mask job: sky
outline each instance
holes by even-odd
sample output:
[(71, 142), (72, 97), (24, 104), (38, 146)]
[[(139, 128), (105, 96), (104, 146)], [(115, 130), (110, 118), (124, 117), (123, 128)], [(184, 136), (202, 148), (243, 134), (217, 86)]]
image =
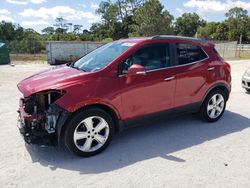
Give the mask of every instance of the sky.
[[(91, 0), (93, 1), (85, 0), (0, 0), (0, 21), (3, 20), (12, 22), (20, 25), (25, 28), (32, 28), (39, 32), (44, 28), (53, 25), (56, 17), (61, 17), (66, 18), (67, 22), (83, 25), (83, 29), (89, 29), (92, 23), (99, 22), (100, 18), (95, 13), (101, 0)], [(250, 14), (250, 0), (159, 0), (164, 5), (164, 9), (168, 10), (175, 18), (186, 12), (195, 12), (201, 16), (204, 19), (208, 21), (220, 21), (226, 18), (224, 15), (230, 8), (237, 6), (246, 9)]]

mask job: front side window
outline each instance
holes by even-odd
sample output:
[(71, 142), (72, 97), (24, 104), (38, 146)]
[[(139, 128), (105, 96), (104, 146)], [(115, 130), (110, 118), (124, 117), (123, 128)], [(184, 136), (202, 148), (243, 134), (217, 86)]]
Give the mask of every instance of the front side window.
[(95, 50), (84, 56), (73, 64), (72, 67), (75, 68), (88, 72), (94, 72), (101, 69), (106, 66), (110, 63), (121, 54), (129, 48), (136, 44), (135, 43), (125, 42), (111, 42), (113, 43), (109, 43)]
[(175, 46), (177, 47), (178, 65), (183, 65), (191, 63), (202, 60), (206, 58), (207, 58), (207, 56), (202, 49), (198, 46), (197, 46), (186, 44), (179, 43)]
[(144, 47), (143, 47), (140, 49), (127, 59), (121, 64), (122, 68), (120, 69), (122, 69), (121, 73), (124, 74), (127, 72), (128, 68), (134, 64), (136, 64), (140, 65), (144, 67), (146, 71), (164, 68), (170, 66), (169, 47), (169, 45), (165, 44), (154, 44), (156, 45), (152, 45)]

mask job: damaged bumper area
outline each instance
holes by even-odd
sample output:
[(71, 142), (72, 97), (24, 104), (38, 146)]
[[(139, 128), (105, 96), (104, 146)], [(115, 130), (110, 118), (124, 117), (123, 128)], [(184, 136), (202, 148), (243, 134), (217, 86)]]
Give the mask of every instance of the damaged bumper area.
[(59, 140), (61, 129), (64, 124), (70, 113), (58, 106), (54, 102), (64, 94), (64, 92), (55, 90), (56, 91), (48, 91), (37, 93), (25, 98), (21, 98), (19, 102), (18, 119), (17, 125), (21, 134), (22, 134), (24, 139), (27, 143), (47, 145), (57, 140)]

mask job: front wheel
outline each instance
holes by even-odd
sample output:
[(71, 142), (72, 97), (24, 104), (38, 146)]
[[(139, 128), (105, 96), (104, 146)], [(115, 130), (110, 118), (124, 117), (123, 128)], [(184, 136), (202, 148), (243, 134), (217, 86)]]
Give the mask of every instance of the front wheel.
[(223, 114), (225, 110), (226, 104), (226, 97), (224, 92), (220, 90), (216, 90), (216, 91), (211, 92), (206, 98), (202, 105), (200, 113), (203, 120), (209, 122), (214, 122), (220, 119)]
[(104, 111), (100, 109), (96, 108), (90, 108), (92, 109), (87, 109), (80, 112), (75, 115), (69, 122), (65, 130), (64, 138), (66, 147), (72, 152), (78, 155), (83, 157), (87, 157), (95, 155), (103, 151), (107, 147), (111, 140), (114, 132), (114, 124), (112, 119), (110, 115)]

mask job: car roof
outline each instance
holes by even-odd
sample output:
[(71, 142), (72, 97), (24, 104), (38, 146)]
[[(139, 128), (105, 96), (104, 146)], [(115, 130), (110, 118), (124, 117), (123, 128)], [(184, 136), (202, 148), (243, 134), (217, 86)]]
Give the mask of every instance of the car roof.
[(150, 37), (134, 37), (130, 38), (127, 38), (118, 40), (121, 42), (135, 42), (136, 43), (151, 39)]
[(179, 40), (188, 41), (204, 44), (211, 43), (206, 40), (201, 38), (197, 38), (181, 36), (169, 35), (154, 35), (156, 36), (148, 37), (139, 37), (123, 39), (122, 39), (118, 41), (125, 42), (132, 42), (137, 43), (142, 42), (146, 40), (159, 40), (164, 39)]
[(172, 39), (185, 40), (197, 42), (201, 42), (203, 43), (208, 42), (204, 39), (200, 38), (196, 38), (183, 36), (167, 35), (158, 35), (150, 37), (153, 39)]

